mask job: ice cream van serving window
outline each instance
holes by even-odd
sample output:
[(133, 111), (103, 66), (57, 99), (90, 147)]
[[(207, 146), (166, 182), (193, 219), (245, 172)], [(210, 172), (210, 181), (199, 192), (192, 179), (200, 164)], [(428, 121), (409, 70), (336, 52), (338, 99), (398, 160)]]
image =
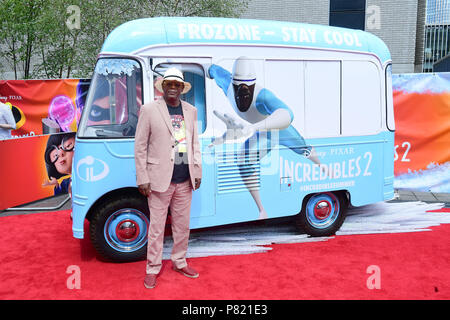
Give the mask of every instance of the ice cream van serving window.
[[(197, 108), (198, 122), (198, 133), (201, 134), (206, 130), (206, 110), (205, 87), (205, 78), (202, 66), (190, 63), (161, 63), (156, 66), (154, 70), (154, 83), (160, 77), (161, 77), (168, 68), (174, 67), (180, 70), (183, 74), (184, 80), (190, 83), (192, 87), (190, 91), (180, 96), (180, 99), (191, 104)], [(154, 95), (155, 99), (162, 98), (163, 93), (154, 88)]]
[(138, 110), (142, 104), (142, 69), (139, 62), (131, 59), (111, 58), (102, 58), (97, 61), (87, 99), (82, 115), (78, 132), (78, 137), (83, 138), (127, 138), (134, 137), (138, 118)]

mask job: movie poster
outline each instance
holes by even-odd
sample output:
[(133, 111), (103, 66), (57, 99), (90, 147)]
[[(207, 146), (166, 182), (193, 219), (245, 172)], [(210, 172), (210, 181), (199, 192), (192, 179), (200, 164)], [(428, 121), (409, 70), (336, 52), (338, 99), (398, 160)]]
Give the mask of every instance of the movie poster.
[(60, 80), (16, 80), (0, 81), (0, 101), (10, 106), (16, 121), (16, 130), (12, 130), (11, 134), (13, 138), (26, 137), (59, 132), (67, 132), (76, 131), (77, 126), (85, 100), (90, 81), (89, 79), (64, 79)]
[(0, 194), (0, 211), (5, 209), (61, 194), (68, 194), (71, 184), (71, 175), (72, 159), (75, 147), (75, 134), (88, 91), (90, 80), (86, 79), (65, 79), (61, 80), (48, 80), (0, 81), (0, 101), (11, 108), (16, 124), (16, 129), (11, 131), (12, 139), (0, 140), (0, 177), (2, 177), (2, 190)]
[(2, 155), (0, 158), (0, 175), (2, 178), (2, 190), (0, 196), (0, 210), (61, 194), (67, 194), (70, 188), (72, 159), (75, 145), (75, 132), (59, 133), (49, 135), (44, 135), (36, 136), (20, 139), (11, 139), (0, 141), (0, 151)]
[(394, 187), (427, 192), (450, 192), (450, 73), (431, 73), (429, 74), (402, 74), (393, 76), (394, 109), (396, 126), (395, 141), (395, 178)]

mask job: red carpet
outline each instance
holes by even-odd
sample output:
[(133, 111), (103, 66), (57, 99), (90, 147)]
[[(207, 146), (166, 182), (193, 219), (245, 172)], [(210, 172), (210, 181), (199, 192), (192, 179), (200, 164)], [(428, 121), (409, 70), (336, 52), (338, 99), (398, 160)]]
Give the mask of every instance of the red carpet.
[[(188, 279), (171, 270), (171, 263), (166, 260), (156, 288), (152, 290), (144, 289), (143, 282), (145, 261), (123, 264), (106, 263), (98, 260), (88, 239), (80, 240), (72, 238), (70, 211), (61, 211), (4, 217), (0, 217), (0, 299), (159, 299), (163, 300), (190, 299), (253, 299), (294, 300), (315, 299), (450, 299), (450, 224), (433, 227), (432, 231), (408, 233), (340, 236), (324, 242), (273, 245), (271, 252), (246, 255), (220, 256), (188, 259), (200, 273), (199, 279)], [(67, 281), (71, 274), (66, 273), (68, 266), (79, 266), (81, 273), (81, 289), (67, 289)], [(373, 274), (365, 272), (371, 264), (380, 267), (380, 289), (367, 289), (367, 279)]]

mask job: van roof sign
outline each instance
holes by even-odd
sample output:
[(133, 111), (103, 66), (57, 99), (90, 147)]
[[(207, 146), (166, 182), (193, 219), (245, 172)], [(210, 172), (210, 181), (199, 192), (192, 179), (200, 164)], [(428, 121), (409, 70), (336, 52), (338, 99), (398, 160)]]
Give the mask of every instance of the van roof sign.
[(158, 17), (134, 20), (123, 24), (112, 31), (105, 41), (101, 51), (110, 53), (114, 52), (133, 54), (153, 45), (164, 44), (201, 43), (255, 44), (266, 45), (280, 45), (316, 48), (325, 48), (339, 50), (365, 52), (375, 54), (384, 63), (391, 59), (389, 51), (384, 42), (373, 34), (364, 31), (319, 25), (274, 21), (243, 19), (218, 18)]

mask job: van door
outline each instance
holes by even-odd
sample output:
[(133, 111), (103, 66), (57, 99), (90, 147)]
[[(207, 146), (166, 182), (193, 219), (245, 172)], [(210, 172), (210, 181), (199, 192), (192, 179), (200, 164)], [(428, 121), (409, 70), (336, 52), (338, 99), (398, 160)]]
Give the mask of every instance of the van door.
[[(179, 98), (193, 105), (197, 108), (198, 118), (198, 128), (199, 140), (202, 152), (202, 180), (201, 187), (193, 193), (191, 208), (191, 223), (191, 228), (201, 227), (202, 221), (198, 218), (215, 215), (214, 195), (215, 183), (215, 170), (213, 161), (208, 161), (213, 155), (213, 150), (207, 147), (211, 142), (210, 128), (208, 126), (208, 117), (210, 116), (206, 110), (209, 98), (207, 91), (205, 66), (211, 65), (211, 59), (207, 58), (154, 58), (150, 59), (153, 71), (154, 69), (152, 87), (155, 80), (163, 75), (166, 70), (171, 67), (175, 67), (182, 71), (184, 76), (185, 81), (189, 82), (193, 88)], [(163, 95), (155, 87), (152, 96), (155, 100)]]
[[(260, 147), (258, 143), (259, 133), (244, 132), (251, 124), (263, 120), (265, 116), (260, 113), (255, 107), (255, 102), (258, 95), (264, 87), (264, 60), (245, 57), (216, 59), (211, 66), (211, 90), (213, 101), (211, 108), (213, 112), (212, 122), (214, 131), (215, 168), (216, 172), (216, 215), (215, 219), (219, 224), (223, 224), (254, 220), (267, 217), (261, 198), (261, 176)], [(247, 102), (251, 102), (250, 106), (237, 105), (236, 99), (237, 91), (242, 89), (251, 92)]]

